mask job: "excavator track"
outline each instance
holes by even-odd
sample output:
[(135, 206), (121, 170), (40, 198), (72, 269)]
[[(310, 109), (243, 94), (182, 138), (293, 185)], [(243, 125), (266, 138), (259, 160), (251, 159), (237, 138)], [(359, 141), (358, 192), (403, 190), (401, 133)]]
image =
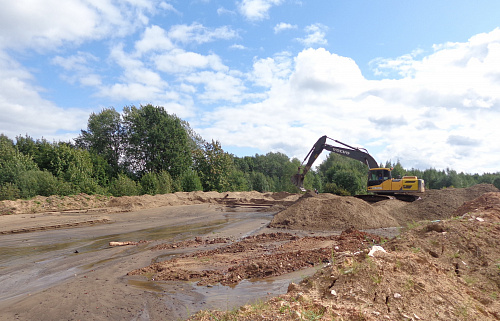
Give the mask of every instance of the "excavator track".
[(421, 197), (417, 195), (409, 194), (372, 194), (370, 195), (355, 195), (355, 197), (363, 200), (369, 203), (374, 203), (385, 200), (392, 199), (396, 199), (402, 201), (409, 202), (413, 202), (417, 200), (421, 199)]

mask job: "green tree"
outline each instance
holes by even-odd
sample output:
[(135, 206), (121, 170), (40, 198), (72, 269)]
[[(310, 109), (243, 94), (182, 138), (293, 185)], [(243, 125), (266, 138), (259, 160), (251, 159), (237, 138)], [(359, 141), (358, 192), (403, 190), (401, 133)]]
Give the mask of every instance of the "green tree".
[(190, 125), (187, 121), (183, 120), (181, 120), (181, 124), (185, 130), (188, 136), (188, 144), (192, 152), (193, 151), (202, 148), (205, 143), (204, 139), (190, 127)]
[(233, 162), (231, 156), (223, 150), (220, 143), (212, 140), (212, 143), (205, 143), (202, 149), (198, 149), (193, 152), (194, 168), (197, 172), (200, 178), (204, 191), (218, 191), (220, 192), (227, 191), (229, 187), (229, 177), (233, 166)]
[(141, 188), (136, 182), (129, 177), (123, 174), (118, 174), (117, 178), (112, 179), (109, 187), (109, 191), (112, 195), (116, 197), (125, 196), (132, 196), (139, 195)]
[(20, 191), (16, 184), (8, 183), (3, 184), (5, 185), (0, 185), (0, 201), (3, 200), (16, 200), (20, 198)]
[(494, 179), (493, 184), (496, 188), (500, 189), (500, 177), (498, 177)]
[(188, 170), (182, 174), (181, 179), (180, 177), (180, 182), (183, 192), (202, 191), (203, 187), (200, 178), (197, 173), (197, 172), (190, 170)]
[(17, 149), (12, 140), (8, 139), (3, 133), (0, 137), (0, 185), (4, 183), (15, 183), (19, 177), (19, 175), (26, 171), (34, 170), (38, 170), (38, 167), (31, 157), (23, 154)]
[(163, 194), (172, 193), (173, 191), (173, 181), (171, 175), (166, 170), (162, 170), (157, 174), (159, 187), (158, 185), (158, 192), (159, 194)]
[(160, 185), (159, 181), (155, 173), (147, 173), (142, 176), (140, 183), (142, 190), (142, 194), (145, 194), (154, 195), (158, 194)]
[(251, 189), (260, 192), (266, 192), (270, 190), (269, 184), (267, 179), (265, 175), (263, 173), (259, 172), (252, 172), (250, 176)]
[(233, 168), (229, 175), (228, 179), (229, 185), (229, 190), (234, 191), (247, 191), (249, 190), (249, 186), (247, 177), (245, 173), (240, 170)]
[(33, 170), (26, 171), (20, 174), (16, 184), (20, 191), (20, 197), (27, 199), (39, 195), (43, 196), (60, 195), (69, 195), (75, 192), (74, 187), (69, 183), (63, 181), (57, 178), (51, 173), (47, 171)]
[(360, 179), (354, 172), (346, 170), (339, 170), (333, 175), (332, 180), (341, 189), (348, 191), (350, 195), (354, 195), (364, 193), (365, 191), (362, 184)]
[(51, 153), (51, 166), (50, 170), (55, 176), (73, 184), (78, 192), (90, 194), (102, 193), (104, 192), (95, 176), (92, 159), (90, 153), (86, 150), (76, 148), (67, 143), (59, 142), (60, 143), (54, 144)]
[(100, 113), (92, 113), (89, 117), (86, 130), (81, 130), (81, 134), (75, 140), (76, 146), (87, 150), (104, 158), (110, 166), (108, 169), (110, 170), (110, 176), (114, 176), (119, 172), (120, 168), (119, 164), (122, 153), (122, 141), (123, 131), (120, 114), (112, 107), (103, 109)]
[(174, 178), (179, 176), (189, 168), (191, 164), (191, 158), (190, 147), (186, 131), (182, 125), (181, 121), (177, 116), (168, 114), (163, 107), (157, 107), (149, 105), (139, 107), (125, 107), (123, 116), (124, 122), (123, 126), (124, 128), (126, 163), (131, 173), (135, 173), (141, 175), (148, 172), (159, 172), (166, 169)]

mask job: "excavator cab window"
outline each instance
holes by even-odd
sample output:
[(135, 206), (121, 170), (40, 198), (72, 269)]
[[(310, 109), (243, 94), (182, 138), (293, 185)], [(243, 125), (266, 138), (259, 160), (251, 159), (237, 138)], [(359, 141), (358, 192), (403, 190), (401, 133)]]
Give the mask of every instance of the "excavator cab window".
[(377, 169), (375, 170), (370, 170), (369, 173), (368, 184), (369, 186), (378, 185), (382, 183), (382, 182), (386, 180), (391, 179), (391, 173), (389, 170), (385, 169)]

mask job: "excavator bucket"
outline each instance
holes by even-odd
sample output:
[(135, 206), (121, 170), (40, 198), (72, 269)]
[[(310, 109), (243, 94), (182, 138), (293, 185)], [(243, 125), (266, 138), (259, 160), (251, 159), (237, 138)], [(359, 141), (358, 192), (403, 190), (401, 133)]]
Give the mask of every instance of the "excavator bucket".
[(292, 183), (296, 186), (302, 191), (306, 191), (304, 187), (303, 188), (304, 179), (304, 175), (299, 173), (296, 174), (291, 177), (291, 179)]

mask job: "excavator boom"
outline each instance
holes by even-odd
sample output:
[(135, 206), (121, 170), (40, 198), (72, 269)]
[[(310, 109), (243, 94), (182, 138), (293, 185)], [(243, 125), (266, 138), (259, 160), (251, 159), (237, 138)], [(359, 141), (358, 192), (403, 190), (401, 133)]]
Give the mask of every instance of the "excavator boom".
[[(365, 149), (353, 147), (334, 139), (330, 138), (325, 135), (319, 138), (317, 142), (313, 146), (305, 158), (298, 170), (298, 173), (291, 178), (293, 184), (303, 190), (304, 177), (310, 169), (317, 158), (321, 154), (323, 150), (327, 150), (348, 157), (358, 160), (365, 164), (370, 168), (377, 168), (378, 164), (375, 160)], [(329, 139), (345, 147), (337, 147), (326, 143), (328, 138)], [(302, 165), (307, 161), (306, 165), (302, 167)]]

